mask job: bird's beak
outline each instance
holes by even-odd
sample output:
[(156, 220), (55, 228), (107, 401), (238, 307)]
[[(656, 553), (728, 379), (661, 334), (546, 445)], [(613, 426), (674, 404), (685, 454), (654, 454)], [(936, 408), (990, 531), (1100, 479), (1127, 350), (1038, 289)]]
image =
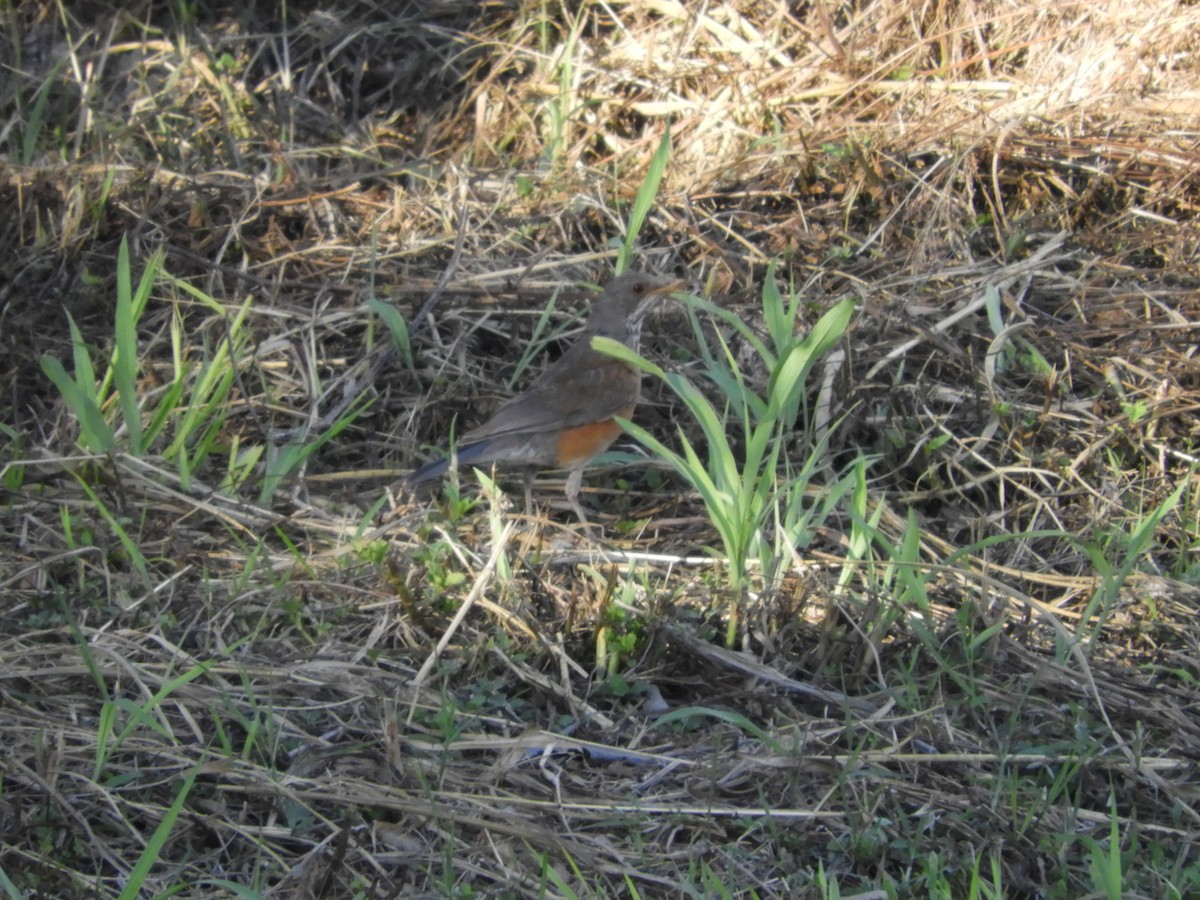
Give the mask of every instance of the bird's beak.
[(648, 291), (638, 305), (635, 315), (641, 317), (660, 299), (669, 294), (686, 289), (688, 285), (685, 279), (674, 279)]
[(649, 293), (653, 296), (660, 296), (678, 291), (684, 290), (687, 286), (686, 280), (681, 278), (677, 278), (657, 288), (654, 289)]

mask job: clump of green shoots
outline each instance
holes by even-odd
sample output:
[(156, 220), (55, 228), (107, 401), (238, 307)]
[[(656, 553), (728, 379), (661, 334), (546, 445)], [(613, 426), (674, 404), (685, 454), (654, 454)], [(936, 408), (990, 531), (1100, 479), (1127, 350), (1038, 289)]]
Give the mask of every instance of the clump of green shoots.
[[(152, 252), (135, 282), (127, 240), (123, 238), (118, 250), (113, 345), (106, 357), (89, 346), (68, 312), (74, 371), (72, 375), (57, 357), (42, 356), (41, 369), (56, 386), (79, 425), (78, 443), (87, 452), (110, 456), (121, 454), (140, 459), (158, 457), (174, 465), (181, 488), (190, 491), (195, 474), (218, 460), (224, 471), (215, 476), (217, 491), (233, 494), (258, 474), (258, 502), (267, 504), (282, 482), (314, 452), (346, 428), (363, 409), (359, 402), (313, 440), (293, 440), (277, 448), (261, 443), (244, 443), (226, 424), (234, 405), (239, 365), (250, 343), (247, 324), (253, 306), (250, 296), (231, 314), (224, 305), (195, 287), (170, 275), (163, 267), (163, 250)], [(200, 359), (188, 344), (188, 334), (178, 301), (169, 326), (171, 361), (165, 386), (158, 387), (159, 369), (151, 381), (138, 331), (156, 286), (181, 292), (226, 322), (226, 336), (205, 349)]]
[[(818, 362), (845, 334), (855, 309), (852, 299), (841, 300), (826, 312), (807, 335), (797, 336), (797, 322), (802, 302), (799, 292), (781, 294), (771, 268), (765, 278), (761, 302), (767, 333), (765, 340), (735, 314), (696, 297), (687, 300), (688, 312), (699, 344), (703, 377), (717, 389), (716, 405), (684, 374), (665, 371), (614, 341), (596, 338), (594, 346), (626, 361), (665, 383), (679, 398), (699, 429), (700, 442), (680, 426), (677, 449), (671, 448), (637, 424), (623, 422), (627, 431), (665, 462), (699, 494), (720, 537), (734, 590), (744, 588), (752, 559), (760, 563), (765, 580), (777, 575), (799, 545), (805, 544), (815, 522), (823, 518), (853, 485), (853, 479), (844, 479), (827, 491), (817, 508), (806, 497), (808, 485), (825, 464), (825, 443), (813, 439), (806, 413), (807, 380)], [(740, 367), (725, 335), (702, 324), (700, 314), (732, 331), (752, 349), (767, 376), (765, 385), (754, 385)], [(787, 451), (809, 437), (809, 452), (800, 460)]]

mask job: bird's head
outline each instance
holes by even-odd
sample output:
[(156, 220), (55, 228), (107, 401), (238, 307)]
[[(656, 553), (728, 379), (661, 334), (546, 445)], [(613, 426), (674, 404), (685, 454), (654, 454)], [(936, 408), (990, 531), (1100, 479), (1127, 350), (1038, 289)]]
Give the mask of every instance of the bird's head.
[(651, 304), (658, 298), (670, 292), (683, 289), (685, 285), (684, 279), (637, 272), (618, 276), (608, 283), (602, 293), (592, 304), (587, 327), (588, 332), (623, 340), (628, 329), (635, 328)]

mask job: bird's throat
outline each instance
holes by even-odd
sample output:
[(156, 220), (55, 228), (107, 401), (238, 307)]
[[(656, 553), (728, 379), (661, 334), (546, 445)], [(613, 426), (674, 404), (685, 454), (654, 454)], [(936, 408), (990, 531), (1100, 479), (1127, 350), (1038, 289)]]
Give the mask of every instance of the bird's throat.
[(642, 323), (641, 318), (627, 322), (626, 336), (623, 343), (628, 347), (635, 352), (639, 352)]

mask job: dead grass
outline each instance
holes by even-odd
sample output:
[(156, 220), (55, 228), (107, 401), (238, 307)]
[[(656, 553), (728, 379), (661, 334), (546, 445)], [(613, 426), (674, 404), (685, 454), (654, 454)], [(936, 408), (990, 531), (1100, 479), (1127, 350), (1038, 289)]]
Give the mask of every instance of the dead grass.
[[(1200, 287), (1200, 7), (1172, 3), (706, 4), (631, 2), (294, 6), (286, 24), (253, 9), (36, 3), (1, 8), (0, 246), (10, 247), (0, 280), (4, 450), (0, 575), (0, 884), (11, 897), (121, 896), (122, 889), (185, 896), (516, 896), (1190, 896), (1200, 892), (1197, 697), (1197, 298)], [(868, 479), (783, 566), (781, 580), (731, 595), (703, 504), (630, 449), (589, 475), (585, 496), (606, 526), (605, 540), (589, 541), (557, 507), (558, 476), (540, 478), (535, 519), (488, 495), (474, 510), (450, 495), (383, 502), (396, 474), (507, 396), (542, 359), (529, 342), (556, 353), (587, 281), (605, 281), (645, 167), (669, 121), (675, 150), (663, 190), (641, 236), (641, 265), (687, 272), (699, 289), (753, 321), (765, 266), (805, 291), (807, 325), (844, 294), (860, 302), (843, 354), (819, 376), (835, 407), (827, 483), (866, 456)], [(76, 422), (38, 364), (42, 354), (73, 360), (65, 310), (99, 357), (113, 343), (116, 245), (127, 234), (136, 260), (164, 247), (167, 272), (138, 327), (144, 409), (186, 368), (232, 346), (238, 310), (250, 299), (231, 397), (214, 415), (217, 452), (187, 480), (163, 447), (82, 459)], [(358, 398), (371, 404), (262, 500), (263, 461), (233, 478), (241, 452), (315, 441)], [(696, 377), (694, 338), (678, 310), (652, 321), (646, 353)], [(366, 302), (380, 298), (409, 316), (436, 295), (405, 359)], [(671, 396), (653, 389), (637, 418), (666, 440), (684, 420)], [(739, 652), (721, 646), (736, 611)]]

